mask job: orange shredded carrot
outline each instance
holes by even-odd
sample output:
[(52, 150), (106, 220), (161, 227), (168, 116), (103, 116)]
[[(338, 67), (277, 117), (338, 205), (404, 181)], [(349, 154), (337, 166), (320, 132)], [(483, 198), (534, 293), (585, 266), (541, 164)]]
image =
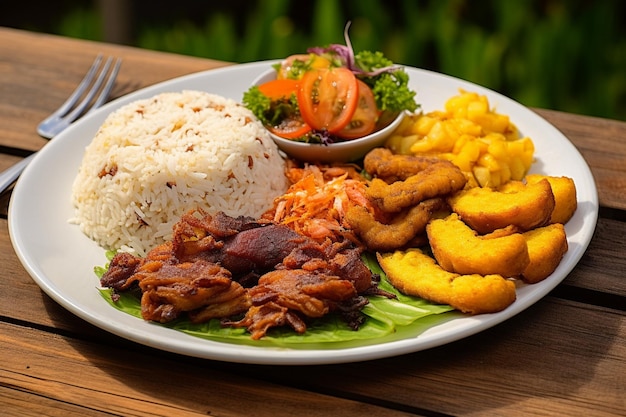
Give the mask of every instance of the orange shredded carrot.
[(337, 240), (347, 232), (343, 219), (346, 212), (351, 205), (370, 205), (365, 193), (365, 180), (352, 166), (329, 166), (307, 165), (302, 168), (293, 167), (288, 169), (287, 176), (292, 183), (286, 193), (276, 199), (273, 208), (263, 216), (277, 223), (285, 224), (297, 232), (317, 240), (330, 239)]

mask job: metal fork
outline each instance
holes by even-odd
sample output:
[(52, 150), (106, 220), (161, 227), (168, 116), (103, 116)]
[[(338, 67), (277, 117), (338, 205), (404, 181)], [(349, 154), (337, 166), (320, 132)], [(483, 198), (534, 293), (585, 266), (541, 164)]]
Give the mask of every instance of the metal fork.
[[(51, 139), (80, 117), (102, 106), (109, 96), (120, 68), (121, 60), (110, 57), (102, 64), (103, 57), (99, 53), (85, 76), (71, 95), (57, 110), (39, 124), (36, 132), (44, 138)], [(34, 153), (0, 173), (0, 193), (4, 192), (19, 176), (34, 157)]]

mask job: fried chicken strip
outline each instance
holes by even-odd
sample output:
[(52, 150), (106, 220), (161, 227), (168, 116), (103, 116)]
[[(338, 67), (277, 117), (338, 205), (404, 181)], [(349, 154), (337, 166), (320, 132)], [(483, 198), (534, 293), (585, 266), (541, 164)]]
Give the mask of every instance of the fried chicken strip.
[(468, 181), (462, 171), (449, 161), (439, 161), (429, 165), (424, 169), (402, 181), (397, 181), (391, 184), (377, 178), (373, 179), (366, 191), (367, 197), (383, 211), (396, 213), (408, 207), (416, 205), (424, 200), (439, 196), (443, 196), (462, 189)]
[(432, 216), (433, 212), (444, 209), (448, 206), (442, 198), (434, 198), (423, 201), (399, 214), (388, 224), (380, 222), (368, 210), (361, 206), (353, 206), (346, 214), (345, 219), (356, 233), (365, 243), (369, 250), (387, 252), (403, 247), (418, 235), (424, 233), (427, 225)]
[(373, 148), (364, 158), (364, 170), (373, 177), (379, 178), (390, 184), (397, 181), (402, 181), (434, 164), (443, 161), (435, 157), (393, 154), (392, 151), (386, 148)]

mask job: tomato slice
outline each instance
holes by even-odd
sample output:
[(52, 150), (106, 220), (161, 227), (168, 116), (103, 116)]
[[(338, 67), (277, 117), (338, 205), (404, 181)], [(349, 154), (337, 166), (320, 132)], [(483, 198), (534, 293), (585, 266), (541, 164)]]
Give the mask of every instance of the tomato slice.
[(303, 136), (310, 132), (313, 129), (300, 118), (294, 117), (283, 119), (279, 125), (275, 126), (267, 126), (268, 130), (278, 136), (288, 139), (295, 139)]
[(300, 81), (300, 85), (297, 94), (299, 108), (304, 121), (315, 130), (326, 131), (333, 134), (343, 129), (351, 120), (356, 110), (359, 96), (357, 79), (351, 71), (346, 68), (341, 67), (329, 69), (319, 69), (306, 72)]
[(358, 103), (354, 115), (348, 124), (335, 135), (345, 139), (353, 139), (362, 137), (368, 135), (374, 131), (379, 114), (374, 95), (370, 87), (361, 80), (357, 80), (359, 88), (359, 94)]

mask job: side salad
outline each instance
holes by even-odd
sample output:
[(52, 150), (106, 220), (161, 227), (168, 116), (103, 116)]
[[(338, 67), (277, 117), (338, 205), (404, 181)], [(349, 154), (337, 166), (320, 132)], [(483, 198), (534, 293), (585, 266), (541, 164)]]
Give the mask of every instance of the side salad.
[(380, 52), (364, 51), (355, 54), (350, 43), (347, 24), (345, 32), (346, 45), (332, 44), (326, 47), (310, 47), (305, 54), (293, 55), (274, 65), (276, 79), (252, 87), (244, 93), (243, 102), (272, 133), (283, 138), (305, 142), (326, 144), (360, 138), (380, 129), (390, 122), (402, 111), (415, 111), (420, 107), (415, 100), (416, 93), (408, 88), (408, 75), (401, 66), (395, 64)]

